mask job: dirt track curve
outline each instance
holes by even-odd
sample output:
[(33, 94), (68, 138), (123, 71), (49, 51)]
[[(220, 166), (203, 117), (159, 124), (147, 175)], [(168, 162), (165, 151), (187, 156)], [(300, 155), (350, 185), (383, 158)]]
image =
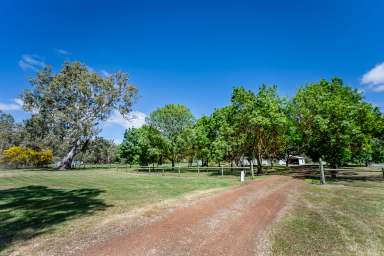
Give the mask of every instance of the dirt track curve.
[(167, 256), (180, 255), (234, 255), (238, 256), (253, 255), (258, 255), (260, 251), (258, 240), (265, 230), (275, 219), (286, 205), (290, 192), (297, 189), (300, 182), (289, 177), (279, 176), (272, 176), (267, 178), (251, 182), (245, 185), (221, 192), (213, 196), (198, 201), (186, 207), (178, 207), (159, 220), (151, 223), (145, 224), (126, 234), (114, 237), (80, 253), (83, 256), (104, 256), (109, 255), (113, 256), (132, 255), (138, 256), (145, 255)]

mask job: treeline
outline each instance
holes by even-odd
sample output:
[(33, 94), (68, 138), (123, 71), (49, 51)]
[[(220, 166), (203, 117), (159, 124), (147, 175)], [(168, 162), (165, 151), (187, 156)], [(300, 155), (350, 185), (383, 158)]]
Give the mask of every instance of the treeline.
[(182, 105), (168, 105), (158, 109), (149, 115), (146, 125), (138, 129), (130, 129), (125, 132), (123, 144), (118, 148), (113, 142), (97, 137), (103, 124), (115, 110), (124, 116), (130, 113), (137, 97), (138, 89), (129, 83), (128, 75), (121, 71), (105, 76), (89, 69), (87, 65), (77, 62), (65, 62), (59, 72), (54, 72), (50, 66), (43, 67), (30, 81), (31, 87), (19, 96), (23, 103), (23, 109), (31, 114), (30, 118), (17, 124), (11, 115), (0, 112), (0, 152), (4, 161), (4, 151), (16, 145), (26, 150), (32, 149), (38, 152), (48, 150), (52, 152), (52, 160), (57, 168), (62, 170), (72, 168), (74, 161), (83, 162), (106, 163), (120, 160), (128, 163), (145, 165), (169, 162), (173, 165), (180, 160), (192, 163), (200, 159), (205, 166), (212, 162), (219, 164), (226, 163), (241, 164), (244, 159), (251, 160), (258, 164), (258, 172), (262, 172), (261, 159), (282, 159), (294, 154), (304, 154), (314, 161), (325, 160), (334, 168), (350, 163), (361, 163), (380, 162), (384, 161), (384, 128), (383, 113), (377, 108), (366, 102), (358, 91), (344, 84), (340, 79), (324, 80), (300, 88), (294, 97), (290, 99), (278, 96), (276, 86), (261, 86), (256, 92), (240, 87), (234, 89), (228, 106), (215, 110), (212, 114), (196, 120), (188, 108)]
[(158, 109), (149, 115), (144, 126), (137, 129), (128, 129), (124, 135), (124, 140), (119, 149), (120, 158), (130, 164), (161, 164), (168, 160), (173, 165), (178, 161), (187, 161), (191, 164), (200, 159), (203, 166), (207, 166), (211, 161), (219, 165), (225, 162), (240, 165), (244, 159), (253, 160), (257, 165), (257, 174), (262, 172), (262, 159), (287, 159), (294, 154), (304, 154), (316, 162), (322, 159), (334, 168), (350, 163), (368, 164), (372, 162), (384, 162), (384, 117), (379, 109), (366, 102), (358, 91), (344, 84), (341, 79), (335, 78), (330, 81), (322, 80), (318, 83), (313, 83), (299, 89), (292, 99), (281, 97), (277, 94), (277, 87), (262, 85), (256, 92), (240, 87), (234, 88), (229, 106), (217, 109), (209, 116), (204, 116), (196, 121), (189, 109), (185, 106), (172, 104)]
[[(21, 123), (16, 123), (12, 115), (0, 112), (0, 164), (10, 167), (38, 167), (47, 166), (57, 161), (67, 153), (65, 148), (58, 144), (51, 144), (53, 140), (38, 135), (45, 132), (39, 132), (40, 126), (35, 124), (36, 119), (33, 117)], [(105, 164), (110, 163), (119, 162), (118, 147), (113, 141), (97, 136), (91, 139), (83, 146), (81, 151), (73, 158), (78, 163)]]

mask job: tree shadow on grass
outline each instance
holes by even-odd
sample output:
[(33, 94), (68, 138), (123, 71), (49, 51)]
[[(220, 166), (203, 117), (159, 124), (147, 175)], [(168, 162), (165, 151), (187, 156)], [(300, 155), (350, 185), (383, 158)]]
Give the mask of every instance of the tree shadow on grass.
[(110, 206), (104, 203), (102, 199), (96, 198), (105, 191), (97, 189), (81, 189), (71, 190), (55, 189), (42, 186), (26, 186), (24, 187), (0, 190), (0, 252), (8, 247), (14, 242), (29, 239), (53, 229), (56, 225), (75, 218), (91, 214), (105, 209)]
[[(352, 183), (356, 181), (367, 182), (365, 181), (380, 182), (384, 182), (384, 178), (382, 172), (376, 171), (360, 171), (355, 168), (346, 167), (336, 169), (331, 169), (325, 170), (326, 183), (345, 185), (348, 183)], [(317, 166), (310, 167), (306, 166), (302, 167), (293, 168), (285, 174), (294, 178), (301, 179), (311, 179), (314, 184), (320, 184), (320, 172)], [(335, 171), (335, 176), (331, 176), (331, 171)], [(358, 183), (354, 183), (355, 185)]]

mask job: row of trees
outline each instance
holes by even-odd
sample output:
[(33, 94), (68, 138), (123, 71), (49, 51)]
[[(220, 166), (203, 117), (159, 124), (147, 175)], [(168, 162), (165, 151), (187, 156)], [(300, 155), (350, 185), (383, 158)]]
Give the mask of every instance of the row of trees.
[[(182, 105), (168, 105), (151, 113), (146, 124), (143, 128), (127, 130), (124, 141), (119, 150), (119, 155), (129, 163), (151, 164), (169, 161), (174, 165), (176, 161), (187, 160), (191, 163), (199, 158), (206, 166), (212, 161), (220, 163), (224, 161), (240, 165), (242, 158), (253, 159), (258, 163), (258, 173), (262, 171), (261, 158), (278, 159), (294, 154), (304, 153), (315, 161), (322, 158), (335, 168), (348, 162), (366, 163), (383, 161), (384, 127), (383, 115), (380, 110), (365, 102), (360, 93), (345, 84), (338, 78), (328, 81), (323, 80), (318, 83), (310, 84), (300, 89), (291, 100), (280, 97), (275, 86), (261, 86), (256, 93), (239, 86), (233, 90), (231, 102), (228, 106), (215, 110), (212, 114), (196, 120), (188, 109)], [(90, 70), (84, 64), (77, 62), (66, 62), (58, 72), (53, 72), (50, 66), (44, 67), (30, 82), (32, 87), (21, 95), (24, 109), (31, 113), (31, 118), (18, 125), (9, 114), (0, 113), (0, 151), (15, 145), (39, 149), (51, 149), (55, 157), (59, 159), (56, 166), (60, 169), (71, 168), (74, 159), (91, 158), (98, 162), (112, 161), (113, 154), (107, 154), (117, 150), (113, 143), (97, 138), (102, 123), (116, 110), (124, 116), (130, 112), (137, 95), (137, 88), (129, 84), (127, 73), (117, 72), (107, 77)], [(96, 152), (92, 157), (88, 152)]]
[(364, 101), (360, 93), (356, 90), (344, 84), (341, 79), (336, 78), (329, 81), (324, 80), (300, 88), (295, 96), (289, 100), (278, 95), (276, 86), (261, 86), (256, 93), (241, 87), (234, 88), (230, 105), (216, 110), (211, 115), (195, 120), (189, 109), (182, 105), (167, 105), (154, 111), (147, 119), (146, 125), (137, 129), (129, 129), (125, 132), (124, 140), (119, 149), (120, 157), (130, 164), (148, 164), (163, 163), (166, 159), (174, 165), (175, 161), (187, 160), (191, 163), (197, 160), (202, 160), (203, 165), (207, 165), (211, 160), (219, 164), (224, 161), (236, 164), (241, 164), (243, 159), (253, 160), (257, 165), (257, 174), (262, 172), (262, 159), (286, 159), (293, 154), (305, 154), (315, 161), (323, 159), (334, 168), (351, 162), (358, 163), (380, 162), (384, 160), (384, 118), (379, 109)]

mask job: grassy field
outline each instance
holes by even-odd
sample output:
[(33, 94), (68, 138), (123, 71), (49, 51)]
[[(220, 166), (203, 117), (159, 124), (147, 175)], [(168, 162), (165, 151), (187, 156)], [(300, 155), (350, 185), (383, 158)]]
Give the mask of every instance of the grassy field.
[(156, 203), (162, 200), (177, 198), (192, 192), (225, 187), (238, 184), (236, 177), (211, 178), (203, 174), (198, 177), (190, 175), (180, 177), (176, 176), (144, 175), (124, 171), (96, 169), (98, 170), (55, 171), (43, 170), (0, 170), (0, 255), (8, 255), (12, 252), (16, 255), (34, 254), (38, 254), (43, 251), (49, 251), (52, 246), (63, 246), (69, 241), (81, 239), (81, 235), (94, 231), (96, 224), (128, 212), (130, 210)]
[(362, 172), (353, 170), (353, 176), (344, 177), (334, 180), (330, 180), (327, 185), (320, 186), (317, 179), (307, 179), (299, 196), (295, 200), (293, 210), (289, 212), (287, 216), (273, 228), (271, 233), (272, 247), (272, 255), (368, 255), (384, 255), (384, 182), (378, 173), (367, 177), (361, 176)]

